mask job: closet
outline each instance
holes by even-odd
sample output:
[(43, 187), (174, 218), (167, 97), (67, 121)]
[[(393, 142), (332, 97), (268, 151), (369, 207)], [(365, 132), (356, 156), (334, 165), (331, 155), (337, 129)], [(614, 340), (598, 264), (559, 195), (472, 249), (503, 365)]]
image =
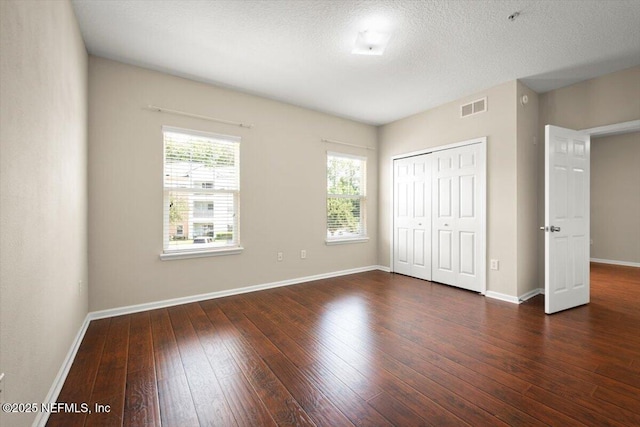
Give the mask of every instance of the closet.
[(478, 292), (485, 292), (486, 238), (486, 137), (447, 146), (434, 148), (424, 152), (394, 157), (393, 162), (393, 239), (392, 264), (394, 272), (459, 287)]

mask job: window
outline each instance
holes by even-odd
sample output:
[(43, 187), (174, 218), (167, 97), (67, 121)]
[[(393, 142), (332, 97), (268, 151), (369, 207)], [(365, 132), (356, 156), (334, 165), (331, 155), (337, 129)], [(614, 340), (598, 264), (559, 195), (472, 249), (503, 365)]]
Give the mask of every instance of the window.
[(163, 127), (164, 145), (164, 225), (163, 230), (164, 252), (162, 258), (171, 258), (182, 253), (219, 253), (225, 250), (241, 249), (239, 245), (239, 148), (240, 138), (205, 133), (174, 128)]
[(327, 153), (327, 243), (345, 241), (360, 241), (367, 240), (365, 215), (366, 201), (366, 158), (335, 153)]

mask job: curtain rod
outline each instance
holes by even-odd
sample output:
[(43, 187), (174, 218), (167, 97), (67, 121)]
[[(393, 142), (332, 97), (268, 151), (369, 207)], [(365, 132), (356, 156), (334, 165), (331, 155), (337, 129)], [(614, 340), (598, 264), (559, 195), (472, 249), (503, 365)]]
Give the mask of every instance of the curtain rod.
[(320, 142), (339, 144), (353, 147), (362, 148), (370, 150), (375, 150), (375, 148), (373, 147), (366, 146), (354, 144), (349, 143), (336, 140), (334, 140), (322, 138)]
[(146, 108), (152, 111), (159, 112), (174, 114), (179, 115), (207, 120), (237, 126), (250, 129), (254, 125), (240, 122), (230, 121), (202, 115), (185, 112), (152, 105), (148, 105)]

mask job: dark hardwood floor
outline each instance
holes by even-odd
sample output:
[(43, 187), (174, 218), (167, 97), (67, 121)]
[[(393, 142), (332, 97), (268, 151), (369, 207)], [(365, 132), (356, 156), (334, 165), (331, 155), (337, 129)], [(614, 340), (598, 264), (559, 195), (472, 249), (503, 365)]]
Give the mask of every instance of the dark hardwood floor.
[(520, 305), (501, 302), (455, 288), (376, 271), (111, 318), (91, 322), (59, 398), (60, 402), (110, 405), (110, 413), (51, 414), (48, 426), (100, 425), (167, 426), (372, 425), (416, 426), (420, 425), (521, 426), (549, 425), (640, 426), (640, 269), (592, 264), (592, 301), (589, 305), (548, 316), (544, 314), (544, 296), (538, 296)]

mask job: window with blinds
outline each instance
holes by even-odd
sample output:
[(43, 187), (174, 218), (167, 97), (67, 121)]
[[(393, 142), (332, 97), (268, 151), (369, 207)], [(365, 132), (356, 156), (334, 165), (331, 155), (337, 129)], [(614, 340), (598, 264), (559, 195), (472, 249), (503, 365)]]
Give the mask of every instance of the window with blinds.
[(365, 215), (366, 199), (366, 158), (329, 152), (327, 156), (327, 241), (345, 240), (362, 238), (366, 237)]
[(239, 150), (240, 138), (167, 127), (163, 127), (164, 149), (164, 225), (163, 229), (164, 253), (189, 252), (239, 247)]

